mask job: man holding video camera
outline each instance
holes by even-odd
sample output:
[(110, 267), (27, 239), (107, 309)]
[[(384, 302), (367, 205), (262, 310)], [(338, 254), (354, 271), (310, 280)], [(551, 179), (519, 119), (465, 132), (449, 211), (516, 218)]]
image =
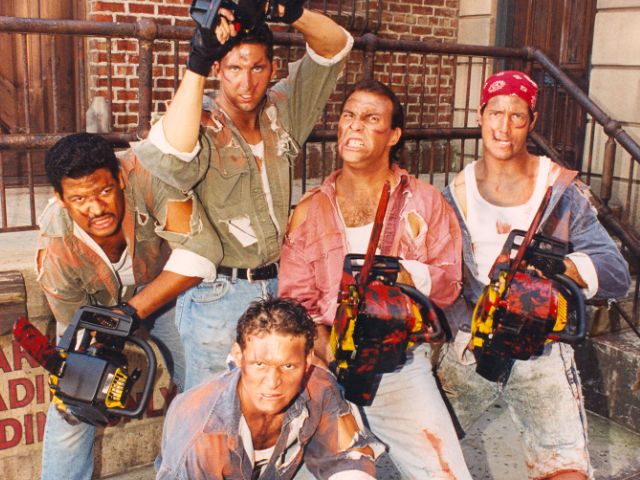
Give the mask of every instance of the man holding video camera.
[[(213, 32), (199, 24), (195, 29), (185, 74), (166, 114), (153, 126), (147, 139), (133, 147), (139, 158), (155, 175), (181, 190), (194, 189), (200, 198), (220, 241), (219, 261), (215, 275), (179, 296), (176, 320), (186, 353), (186, 388), (194, 386), (225, 367), (225, 360), (233, 343), (235, 323), (251, 301), (277, 292), (277, 267), (291, 202), (290, 171), (293, 163), (333, 90), (353, 40), (347, 32), (326, 16), (302, 8), (302, 0), (279, 1), (278, 16), (270, 19), (291, 24), (303, 35), (307, 45), (307, 54), (300, 60), (289, 65), (289, 76), (268, 89), (275, 72), (272, 34), (264, 22), (248, 30), (242, 24), (237, 32), (235, 13), (222, 8), (218, 13), (219, 23)], [(205, 82), (212, 66), (220, 85), (205, 117), (201, 119)]]

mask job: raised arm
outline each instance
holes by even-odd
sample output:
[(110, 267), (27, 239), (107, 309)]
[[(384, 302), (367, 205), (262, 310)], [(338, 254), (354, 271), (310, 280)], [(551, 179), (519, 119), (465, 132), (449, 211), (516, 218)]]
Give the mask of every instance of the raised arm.
[(344, 30), (335, 22), (325, 15), (305, 9), (304, 9), (301, 17), (292, 24), (303, 36), (311, 49), (321, 56), (329, 59), (332, 58), (343, 50), (347, 43), (348, 37)]

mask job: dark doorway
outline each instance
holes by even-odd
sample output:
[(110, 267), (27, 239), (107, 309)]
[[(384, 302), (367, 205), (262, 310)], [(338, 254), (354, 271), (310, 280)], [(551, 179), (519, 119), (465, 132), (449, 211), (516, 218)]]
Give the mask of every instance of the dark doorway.
[[(497, 43), (504, 46), (533, 46), (539, 48), (587, 93), (588, 87), (593, 30), (596, 12), (596, 0), (499, 0), (497, 24)], [(573, 168), (580, 168), (585, 130), (585, 114), (577, 102), (571, 100), (564, 90), (538, 66), (534, 65), (529, 73), (539, 85), (539, 117), (536, 129), (542, 135), (560, 152), (563, 159)], [(510, 65), (506, 63), (505, 68), (518, 68), (518, 65)]]
[[(78, 87), (75, 42), (70, 36), (28, 35), (2, 33), (0, 37), (0, 49), (3, 53), (3, 60), (0, 64), (0, 133), (17, 133), (68, 132), (77, 130)], [(0, 16), (60, 19), (82, 18), (84, 14), (83, 0), (1, 0), (0, 5)], [(6, 186), (17, 186), (44, 183), (43, 152), (14, 152), (2, 153), (2, 176)]]

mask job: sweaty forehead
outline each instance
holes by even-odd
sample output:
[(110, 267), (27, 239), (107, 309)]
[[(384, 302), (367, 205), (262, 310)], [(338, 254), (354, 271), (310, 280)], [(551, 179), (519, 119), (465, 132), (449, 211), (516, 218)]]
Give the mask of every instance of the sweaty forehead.
[(266, 52), (266, 47), (261, 44), (242, 43), (234, 47), (223, 59), (223, 63), (248, 63), (253, 64), (261, 62), (268, 62), (268, 58)]
[(525, 101), (516, 95), (498, 95), (491, 98), (487, 103), (484, 110), (507, 110), (516, 112), (523, 112), (525, 113), (529, 111), (529, 106)]
[(66, 194), (71, 191), (90, 191), (102, 189), (109, 185), (116, 184), (117, 182), (109, 169), (101, 168), (85, 176), (74, 178), (66, 176), (61, 179), (61, 185), (64, 193)]
[(387, 113), (391, 114), (393, 107), (391, 100), (382, 95), (365, 91), (356, 91), (349, 97), (345, 103), (343, 110), (347, 110), (353, 112), (376, 113), (382, 114)]

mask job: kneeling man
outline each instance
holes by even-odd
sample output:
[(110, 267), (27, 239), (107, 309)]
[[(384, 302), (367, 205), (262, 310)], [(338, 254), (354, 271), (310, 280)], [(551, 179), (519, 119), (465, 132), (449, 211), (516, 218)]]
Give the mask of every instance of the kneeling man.
[(253, 302), (238, 321), (236, 342), (231, 349), (237, 367), (177, 397), (168, 411), (164, 427), (161, 456), (157, 459), (158, 479), (188, 478), (192, 480), (233, 478), (256, 479), (292, 479), (303, 462), (317, 479), (375, 479), (375, 456), (383, 449), (361, 430), (349, 406), (343, 398), (333, 376), (325, 370), (312, 364), (316, 326), (302, 305), (288, 299), (269, 298)]

